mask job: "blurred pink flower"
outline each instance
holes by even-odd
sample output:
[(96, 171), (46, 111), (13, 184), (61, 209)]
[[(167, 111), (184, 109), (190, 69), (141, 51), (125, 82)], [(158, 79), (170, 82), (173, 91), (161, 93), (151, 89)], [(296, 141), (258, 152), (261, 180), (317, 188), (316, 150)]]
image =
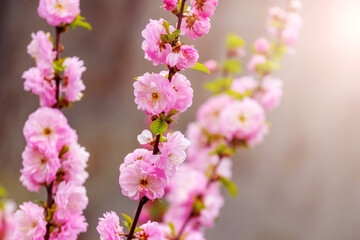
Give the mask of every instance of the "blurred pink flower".
[(39, 16), (47, 20), (48, 24), (55, 26), (58, 26), (63, 23), (64, 24), (68, 24), (72, 22), (79, 13), (80, 15), (80, 0), (41, 0), (39, 1), (38, 12)]

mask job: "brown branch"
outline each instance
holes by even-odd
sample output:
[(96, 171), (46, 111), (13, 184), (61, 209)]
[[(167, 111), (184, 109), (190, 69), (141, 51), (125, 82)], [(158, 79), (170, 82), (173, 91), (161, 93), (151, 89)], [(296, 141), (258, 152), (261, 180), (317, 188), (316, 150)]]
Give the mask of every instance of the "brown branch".
[(138, 221), (143, 207), (149, 200), (148, 198), (144, 196), (144, 197), (140, 199), (138, 207), (132, 224), (130, 231), (128, 235), (127, 240), (131, 240), (133, 238), (134, 232), (136, 228), (136, 226)]

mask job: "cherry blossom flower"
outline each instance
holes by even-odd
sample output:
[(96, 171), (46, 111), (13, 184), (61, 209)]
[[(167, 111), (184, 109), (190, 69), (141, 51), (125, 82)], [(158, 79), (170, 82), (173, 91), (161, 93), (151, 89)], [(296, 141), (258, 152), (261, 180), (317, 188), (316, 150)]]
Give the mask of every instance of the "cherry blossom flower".
[(50, 184), (55, 178), (57, 171), (60, 166), (60, 161), (58, 157), (58, 153), (52, 148), (50, 148), (45, 144), (40, 143), (34, 146), (27, 145), (22, 155), (23, 159), (23, 168), (21, 171), (22, 175), (21, 175), (20, 179), (24, 186), (26, 186), (29, 191), (39, 191), (40, 187), (44, 184)]
[(133, 85), (134, 87), (135, 103), (138, 104), (138, 109), (144, 110), (150, 115), (155, 115), (159, 114), (163, 112), (168, 113), (174, 106), (177, 100), (175, 91), (168, 79), (163, 76), (159, 74), (152, 74), (146, 73), (142, 76), (138, 77), (137, 81)]
[(15, 213), (14, 217), (15, 219), (15, 225), (14, 236), (13, 234), (14, 239), (25, 240), (43, 240), (46, 232), (46, 223), (44, 219), (44, 209), (41, 207), (31, 202), (24, 202)]
[(181, 28), (181, 35), (188, 35), (188, 37), (194, 40), (198, 37), (200, 37), (209, 32), (211, 26), (209, 18), (198, 15), (196, 11), (192, 10), (190, 10), (190, 12), (183, 18)]
[(78, 101), (82, 98), (83, 94), (82, 93), (85, 89), (85, 85), (81, 79), (82, 73), (87, 69), (83, 66), (84, 62), (77, 57), (73, 57), (71, 58), (66, 58), (63, 64), (64, 68), (65, 66), (64, 75), (65, 83), (63, 87), (62, 86), (62, 91), (65, 92), (67, 100), (72, 101)]
[(216, 8), (218, 4), (218, 0), (191, 0), (190, 2), (192, 6), (196, 9), (196, 11), (200, 16), (205, 17), (209, 17), (213, 15)]
[[(172, 52), (171, 44), (167, 43), (163, 43), (161, 40), (161, 35), (166, 34), (166, 31), (163, 25), (164, 19), (161, 18), (160, 20), (150, 20), (150, 22), (142, 32), (142, 36), (145, 38), (142, 44), (142, 48), (145, 52), (145, 58), (152, 61), (154, 65), (157, 65), (166, 63), (166, 59), (168, 54)], [(174, 27), (170, 26), (169, 29), (171, 34), (175, 30)]]
[(24, 72), (22, 76), (25, 80), (24, 85), (24, 90), (26, 91), (30, 91), (35, 94), (39, 95), (40, 102), (40, 106), (48, 107), (52, 107), (57, 101), (55, 98), (56, 88), (55, 82), (52, 75), (46, 76), (43, 71), (38, 68), (34, 67), (33, 67), (28, 70)]
[(48, 24), (55, 26), (57, 26), (63, 23), (66, 24), (71, 23), (80, 12), (80, 0), (41, 0), (39, 1), (38, 12), (39, 16), (47, 20)]
[(145, 196), (149, 199), (153, 201), (157, 198), (161, 198), (164, 194), (164, 190), (167, 183), (167, 179), (165, 174), (163, 170), (153, 166), (152, 164), (146, 161), (140, 160), (132, 163), (123, 168), (120, 168), (120, 172), (119, 183), (122, 189), (122, 193), (130, 198), (130, 199), (137, 200)]
[(55, 59), (56, 53), (53, 49), (54, 48), (53, 44), (50, 39), (50, 33), (46, 33), (42, 31), (38, 31), (37, 33), (32, 33), (32, 40), (30, 44), (28, 45), (27, 50), (28, 54), (35, 59), (38, 68), (42, 70), (45, 75), (53, 72), (53, 60)]
[(119, 218), (115, 212), (111, 211), (112, 212), (107, 212), (103, 214), (104, 218), (99, 218), (98, 225), (96, 229), (100, 235), (100, 239), (103, 240), (123, 240), (124, 230), (123, 232), (123, 227), (120, 226), (120, 222)]
[(138, 231), (135, 235), (135, 237), (139, 239), (154, 240), (165, 240), (164, 236), (163, 238), (163, 233), (161, 228), (157, 222), (153, 222), (149, 221), (148, 222), (144, 224), (139, 227), (143, 231)]

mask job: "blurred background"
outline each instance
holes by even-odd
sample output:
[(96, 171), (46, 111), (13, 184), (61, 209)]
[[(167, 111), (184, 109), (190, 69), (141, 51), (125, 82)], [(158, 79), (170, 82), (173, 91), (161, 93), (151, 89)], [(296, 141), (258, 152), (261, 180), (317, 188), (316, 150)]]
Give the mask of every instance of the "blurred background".
[[(272, 127), (264, 142), (250, 150), (241, 150), (234, 159), (234, 182), (238, 185), (239, 195), (233, 199), (225, 192), (226, 204), (214, 229), (209, 230), (206, 235), (208, 240), (216, 240), (226, 238), (248, 240), (360, 240), (360, 129), (358, 125), (360, 121), (360, 0), (303, 0), (304, 26), (295, 55), (287, 55), (284, 59), (282, 69), (275, 74), (285, 81), (285, 93), (280, 107), (270, 113), (269, 117)], [(82, 77), (86, 86), (85, 97), (72, 108), (64, 110), (70, 124), (79, 133), (79, 141), (91, 154), (89, 170), (90, 176), (86, 184), (90, 203), (85, 213), (89, 223), (88, 233), (80, 235), (80, 239), (99, 240), (96, 230), (97, 220), (106, 211), (113, 210), (133, 215), (137, 203), (122, 196), (118, 181), (118, 168), (125, 155), (137, 148), (136, 136), (143, 130), (145, 114), (137, 109), (134, 101), (132, 84), (133, 78), (147, 71), (162, 71), (143, 58), (141, 31), (150, 19), (166, 18), (175, 25), (175, 17), (160, 8), (162, 0), (81, 0), (82, 13), (93, 26), (93, 32), (78, 28), (63, 35), (61, 40), (65, 47), (64, 56), (78, 56), (83, 59), (88, 69)], [(20, 183), (21, 154), (25, 145), (22, 128), (27, 118), (39, 105), (38, 98), (23, 90), (22, 72), (32, 66), (33, 62), (26, 52), (26, 47), (31, 40), (30, 33), (42, 30), (54, 32), (37, 14), (37, 0), (0, 0), (0, 184), (9, 190), (9, 195), (18, 203), (35, 199), (45, 199), (45, 193), (36, 194), (28, 192)], [(228, 32), (239, 34), (250, 44), (258, 37), (266, 35), (265, 24), (268, 8), (275, 5), (285, 6), (285, 0), (221, 0), (212, 20), (212, 28), (209, 34), (194, 43), (200, 54), (200, 61), (223, 58), (225, 50), (224, 40)], [(195, 119), (195, 110), (211, 95), (201, 87), (209, 78), (204, 74), (190, 70), (185, 73), (192, 82), (195, 93), (193, 106), (183, 114), (175, 128), (185, 132), (187, 124)]]

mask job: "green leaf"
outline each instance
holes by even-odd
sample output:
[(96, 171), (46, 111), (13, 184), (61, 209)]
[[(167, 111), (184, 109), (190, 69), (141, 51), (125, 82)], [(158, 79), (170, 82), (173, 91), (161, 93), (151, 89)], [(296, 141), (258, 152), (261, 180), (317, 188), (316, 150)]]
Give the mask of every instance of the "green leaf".
[(167, 122), (170, 122), (174, 121), (171, 117), (178, 113), (179, 113), (179, 111), (175, 109), (173, 109), (169, 111), (169, 113), (164, 120)]
[(242, 100), (246, 97), (251, 97), (253, 92), (249, 90), (247, 91), (243, 94), (240, 93), (232, 90), (230, 89), (228, 90), (226, 90), (225, 93), (230, 96), (237, 100)]
[(210, 71), (209, 70), (205, 65), (200, 63), (196, 63), (194, 67), (190, 68), (192, 69), (201, 71), (206, 73), (210, 75)]
[(133, 219), (129, 216), (123, 213), (124, 214), (122, 214), (125, 220), (126, 221), (123, 221), (125, 227), (127, 227), (129, 231), (130, 231), (133, 221)]
[(3, 198), (7, 197), (8, 194), (6, 189), (0, 186), (0, 198)]
[(234, 182), (229, 179), (225, 178), (226, 177), (221, 177), (221, 182), (223, 186), (227, 189), (232, 197), (236, 197), (238, 192), (238, 191), (237, 187)]
[(142, 228), (138, 227), (136, 228), (135, 229), (134, 233), (141, 232), (139, 231), (144, 231)]
[(61, 148), (61, 149), (58, 156), (59, 156), (60, 160), (61, 159), (63, 155), (67, 153), (69, 150), (69, 146), (65, 145)]
[(209, 153), (209, 155), (217, 155), (225, 157), (228, 157), (234, 155), (235, 151), (235, 150), (222, 143), (221, 143), (216, 149)]
[(174, 40), (180, 35), (181, 31), (182, 30), (175, 30), (171, 35), (171, 36)]
[(232, 59), (234, 60), (226, 60), (223, 65), (223, 67), (226, 72), (233, 73), (240, 73), (242, 70), (241, 61), (237, 59)]
[(69, 26), (73, 29), (75, 29), (76, 26), (83, 27), (89, 30), (90, 32), (92, 29), (92, 27), (90, 23), (86, 22), (84, 17), (83, 17), (79, 14), (78, 14), (72, 23), (69, 24)]
[(245, 45), (245, 41), (240, 37), (235, 34), (228, 34), (227, 37), (227, 41), (226, 39), (227, 44), (227, 48), (231, 50), (235, 48), (242, 47), (246, 46)]
[(230, 89), (233, 79), (230, 77), (226, 78), (218, 78), (215, 82), (211, 82), (205, 83), (205, 88), (210, 91), (211, 91), (215, 94), (219, 94), (227, 91), (230, 90)]
[(194, 215), (197, 216), (199, 216), (202, 210), (207, 208), (206, 207), (206, 206), (201, 198), (197, 197), (196, 197), (194, 202), (193, 205), (193, 210), (192, 210)]
[(170, 236), (175, 237), (176, 237), (175, 227), (173, 223), (172, 222), (168, 222), (168, 225), (171, 231), (170, 234)]
[(150, 125), (150, 128), (152, 132), (156, 135), (162, 134), (165, 133), (168, 128), (168, 124), (165, 120), (159, 119), (154, 120)]
[(170, 35), (169, 26), (170, 26), (169, 22), (168, 22), (164, 20), (163, 23), (163, 25), (168, 35)]
[(278, 62), (274, 61), (267, 61), (263, 64), (260, 64), (256, 65), (256, 69), (258, 73), (263, 74), (267, 74), (273, 71), (274, 70), (278, 69), (280, 68), (280, 64)]

